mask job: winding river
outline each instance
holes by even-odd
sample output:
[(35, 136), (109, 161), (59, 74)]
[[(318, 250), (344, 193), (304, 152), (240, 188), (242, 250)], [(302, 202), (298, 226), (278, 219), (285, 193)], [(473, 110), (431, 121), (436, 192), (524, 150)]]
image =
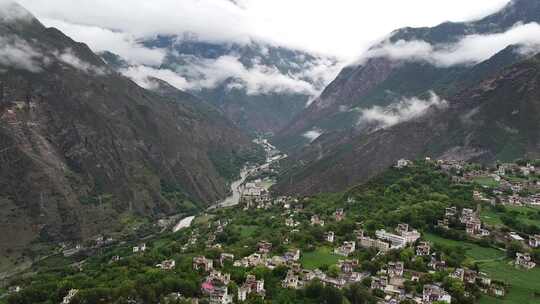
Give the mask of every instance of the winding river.
[[(215, 204), (210, 206), (207, 210), (211, 210), (215, 209), (231, 207), (239, 204), (245, 181), (252, 173), (265, 166), (267, 166), (275, 162), (287, 157), (288, 156), (284, 154), (268, 159), (266, 163), (258, 167), (254, 168), (248, 168), (246, 167), (241, 170), (239, 179), (231, 183), (230, 189), (231, 191), (231, 195)], [(173, 229), (174, 232), (178, 231), (184, 228), (190, 227), (193, 220), (196, 216), (190, 216), (180, 220), (176, 226)]]

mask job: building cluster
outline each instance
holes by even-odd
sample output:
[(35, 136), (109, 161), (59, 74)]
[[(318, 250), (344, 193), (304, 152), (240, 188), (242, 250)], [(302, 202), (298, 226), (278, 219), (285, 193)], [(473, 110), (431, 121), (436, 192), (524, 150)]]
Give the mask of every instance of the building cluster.
[(444, 218), (437, 221), (437, 226), (444, 229), (449, 229), (450, 223), (456, 223), (459, 219), (459, 221), (465, 228), (467, 235), (474, 238), (478, 238), (487, 237), (491, 235), (491, 233), (488, 229), (484, 227), (482, 222), (479, 216), (479, 212), (469, 208), (463, 208), (459, 215), (457, 207), (453, 206), (452, 207), (446, 208)]
[[(2, 106), (0, 108), (0, 123), (5, 123), (13, 125), (21, 124), (22, 117), (28, 117), (27, 115), (21, 116), (21, 114), (25, 114), (31, 111), (35, 110), (38, 104), (30, 99), (24, 101), (23, 100), (7, 101), (2, 102), (0, 99)], [(28, 125), (36, 125), (36, 123), (29, 122)]]
[(172, 270), (175, 268), (176, 264), (175, 260), (171, 259), (167, 260), (165, 260), (160, 263), (156, 265), (156, 267), (165, 270)]
[(59, 243), (62, 253), (66, 257), (70, 257), (79, 254), (93, 255), (100, 249), (101, 249), (112, 245), (116, 243), (112, 237), (107, 237), (107, 238), (102, 235), (96, 236), (84, 245), (77, 243), (69, 243), (63, 242)]
[(534, 175), (538, 176), (540, 172), (537, 168), (529, 163), (523, 166), (517, 164), (509, 163), (501, 164), (494, 168), (480, 169), (467, 169), (466, 163), (461, 161), (440, 160), (438, 163), (439, 168), (452, 176), (453, 180), (460, 182), (469, 182), (474, 181), (480, 178), (486, 178), (491, 179), (495, 182), (495, 186), (491, 187), (485, 187), (484, 192), (475, 191), (473, 196), (476, 201), (494, 204), (500, 203), (506, 205), (510, 205), (521, 206), (525, 205), (534, 206), (540, 206), (540, 180), (531, 177)]
[(258, 251), (251, 254), (250, 255), (235, 261), (233, 263), (234, 266), (247, 268), (252, 267), (265, 267), (269, 269), (274, 269), (279, 266), (293, 266), (299, 262), (301, 253), (299, 249), (295, 249), (288, 251), (284, 254), (280, 256), (276, 255), (270, 257), (269, 254), (271, 250), (271, 244), (263, 241), (259, 243), (258, 247)]
[(397, 303), (408, 300), (418, 303), (428, 304), (439, 301), (450, 303), (451, 301), (451, 296), (443, 288), (438, 285), (427, 284), (423, 286), (423, 291), (421, 295), (416, 295), (406, 292), (405, 283), (408, 280), (415, 282), (418, 282), (423, 274), (405, 270), (403, 262), (388, 262), (385, 269), (378, 272), (376, 276), (372, 277), (371, 284), (371, 290), (379, 290), (383, 292), (385, 296), (386, 303)]
[(301, 289), (314, 280), (318, 280), (325, 285), (341, 289), (350, 284), (360, 282), (365, 278), (369, 277), (369, 273), (362, 273), (354, 271), (358, 265), (358, 260), (339, 260), (338, 265), (340, 272), (337, 277), (330, 276), (318, 269), (313, 270), (303, 269), (300, 267), (291, 267), (282, 283), (283, 288)]
[(230, 274), (224, 274), (220, 272), (215, 270), (211, 270), (209, 274), (201, 285), (201, 291), (203, 295), (207, 297), (210, 304), (229, 304), (233, 303), (233, 294), (229, 293), (229, 288), (228, 286), (231, 281)]
[(238, 289), (238, 300), (242, 302), (246, 300), (249, 294), (255, 293), (256, 294), (263, 298), (264, 298), (265, 294), (264, 284), (264, 280), (257, 280), (255, 276), (253, 275), (248, 275), (245, 282)]
[[(233, 302), (234, 295), (229, 292), (229, 285), (231, 281), (230, 274), (220, 272), (214, 268), (214, 263), (212, 259), (208, 259), (203, 256), (198, 256), (193, 258), (193, 268), (194, 270), (203, 272), (208, 274), (201, 285), (201, 290), (203, 295), (208, 298), (208, 302), (214, 304), (228, 304)], [(250, 294), (256, 294), (262, 297), (265, 297), (264, 280), (259, 280), (253, 275), (248, 275), (245, 281), (238, 289), (237, 299), (241, 302), (245, 301)], [(222, 267), (225, 261), (230, 261), (234, 259), (234, 255), (225, 253), (222, 253), (220, 257), (220, 263)]]
[(405, 159), (399, 159), (396, 164), (395, 167), (399, 169), (402, 169), (407, 167), (411, 165), (412, 163), (412, 161)]
[(265, 209), (272, 205), (272, 200), (269, 192), (267, 188), (263, 184), (263, 180), (257, 180), (245, 184), (241, 196), (240, 203), (244, 205), (246, 209), (253, 208)]
[(490, 231), (482, 227), (482, 223), (477, 212), (471, 209), (467, 208), (463, 208), (461, 212), (460, 222), (465, 225), (467, 234), (472, 237), (486, 237), (490, 235)]
[(500, 297), (504, 296), (506, 293), (506, 287), (504, 283), (492, 280), (487, 274), (466, 268), (456, 268), (450, 275), (451, 278), (470, 284), (476, 284), (480, 289), (483, 292), (490, 295)]
[(364, 235), (364, 232), (360, 230), (357, 233), (357, 239), (359, 243), (359, 246), (366, 248), (374, 248), (382, 252), (386, 252), (392, 249), (400, 249), (404, 248), (409, 245), (414, 243), (420, 238), (420, 234), (417, 230), (409, 229), (409, 224), (399, 224), (396, 229), (395, 228), (396, 233), (387, 232), (385, 229), (375, 231), (376, 238), (372, 238), (368, 236)]
[(518, 267), (520, 267), (528, 270), (533, 269), (536, 265), (536, 264), (532, 259), (529, 253), (516, 253), (515, 265)]

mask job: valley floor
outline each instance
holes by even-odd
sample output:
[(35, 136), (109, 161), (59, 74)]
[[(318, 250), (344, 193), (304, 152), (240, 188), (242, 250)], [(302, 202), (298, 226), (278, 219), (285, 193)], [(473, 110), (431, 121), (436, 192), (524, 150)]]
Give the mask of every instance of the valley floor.
[[(107, 248), (89, 257), (53, 257), (36, 264), (31, 272), (10, 281), (0, 302), (10, 303), (95, 303), (229, 303), (425, 303), (445, 302), (458, 303), (540, 303), (540, 268), (534, 264), (540, 262), (540, 228), (537, 224), (540, 209), (530, 202), (535, 193), (536, 173), (516, 181), (509, 172), (497, 185), (476, 177), (493, 174), (491, 169), (480, 169), (473, 165), (440, 163), (429, 161), (405, 162), (400, 168), (393, 168), (369, 182), (342, 193), (331, 193), (308, 198), (273, 197), (263, 191), (254, 197), (251, 192), (243, 192), (237, 205), (225, 208), (215, 208), (181, 221), (181, 229)], [(516, 189), (517, 183), (531, 186), (518, 194), (499, 188), (507, 182)], [(246, 188), (260, 190), (256, 175), (245, 181)], [(509, 203), (508, 196), (521, 196), (521, 206)]]

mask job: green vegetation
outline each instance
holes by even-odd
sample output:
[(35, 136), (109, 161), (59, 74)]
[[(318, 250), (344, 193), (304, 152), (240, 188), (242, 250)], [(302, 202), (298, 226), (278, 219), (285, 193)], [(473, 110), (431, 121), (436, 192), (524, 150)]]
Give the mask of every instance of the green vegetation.
[(301, 262), (304, 267), (308, 269), (327, 268), (331, 265), (336, 264), (339, 259), (343, 259), (344, 258), (337, 255), (332, 252), (332, 248), (326, 247), (320, 247), (315, 250), (311, 252), (305, 252), (301, 258)]
[(265, 161), (265, 153), (263, 147), (257, 146), (256, 148), (250, 149), (226, 151), (222, 149), (218, 149), (211, 152), (208, 155), (220, 176), (230, 181), (231, 181), (239, 177), (240, 171), (245, 164), (248, 163), (258, 164)]
[(500, 185), (500, 182), (497, 182), (494, 178), (490, 177), (477, 177), (472, 180), (482, 186), (484, 186), (492, 188), (497, 187)]
[[(176, 291), (188, 297), (204, 298), (199, 287), (207, 274), (192, 270), (192, 257), (201, 255), (214, 260), (214, 265), (223, 272), (231, 274), (232, 283), (229, 287), (232, 293), (245, 281), (247, 273), (265, 281), (266, 296), (264, 300), (254, 296), (245, 303), (292, 303), (307, 304), (330, 303), (334, 304), (375, 303), (375, 296), (381, 296), (380, 291), (368, 291), (369, 280), (340, 289), (321, 285), (319, 281), (313, 281), (302, 290), (282, 289), (281, 284), (289, 269), (279, 266), (271, 270), (261, 266), (244, 268), (226, 262), (223, 267), (217, 265), (221, 253), (232, 253), (237, 260), (257, 252), (259, 242), (264, 240), (273, 244), (269, 256), (283, 256), (288, 250), (301, 249), (300, 266), (305, 269), (320, 269), (329, 276), (337, 276), (341, 270), (335, 264), (344, 257), (333, 254), (333, 248), (356, 238), (355, 230), (362, 228), (365, 234), (372, 236), (378, 228), (390, 230), (400, 223), (407, 223), (423, 232), (422, 239), (432, 242), (432, 250), (452, 268), (467, 267), (484, 271), (494, 278), (510, 284), (508, 295), (501, 301), (482, 295), (475, 286), (452, 281), (446, 271), (431, 273), (428, 264), (431, 257), (416, 257), (413, 247), (378, 255), (374, 249), (359, 248), (348, 258), (360, 261), (355, 271), (375, 274), (392, 261), (402, 261), (406, 269), (423, 273), (421, 282), (405, 281), (409, 292), (420, 294), (424, 283), (439, 283), (452, 294), (453, 303), (471, 304), (479, 297), (481, 303), (538, 303), (534, 297), (536, 286), (540, 286), (539, 270), (527, 271), (519, 270), (508, 264), (507, 254), (497, 247), (503, 246), (492, 239), (470, 240), (461, 227), (452, 226), (447, 230), (436, 227), (437, 220), (443, 218), (446, 207), (470, 208), (476, 206), (471, 192), (479, 187), (475, 184), (452, 184), (450, 177), (438, 170), (430, 163), (418, 162), (413, 166), (399, 170), (393, 169), (365, 184), (341, 193), (322, 194), (315, 197), (301, 199), (290, 209), (285, 209), (280, 205), (274, 205), (266, 209), (248, 209), (236, 208), (220, 209), (198, 216), (191, 227), (177, 232), (143, 239), (150, 249), (142, 254), (134, 254), (131, 249), (140, 239), (110, 248), (86, 258), (81, 271), (72, 264), (86, 257), (63, 258), (57, 256), (39, 263), (33, 271), (33, 276), (22, 276), (9, 283), (24, 286), (24, 291), (0, 300), (9, 304), (35, 303), (39, 304), (58, 303), (70, 288), (81, 290), (72, 303), (124, 303), (130, 298), (145, 303), (165, 303), (164, 296)], [(507, 225), (506, 215), (516, 213), (519, 221), (532, 220), (536, 213), (526, 208), (491, 208), (485, 207), (481, 216), (496, 219), (498, 225)], [(135, 227), (149, 224), (136, 217), (124, 215), (121, 220), (126, 226)], [(176, 269), (168, 271), (157, 269), (155, 265), (167, 259), (175, 259)], [(317, 215), (326, 221), (324, 227), (310, 225), (312, 215)], [(331, 245), (323, 239), (326, 231), (335, 231), (336, 241)], [(332, 214), (339, 208), (344, 209), (346, 217), (337, 222)], [(300, 224), (294, 229), (285, 225), (285, 218), (292, 218)], [(532, 250), (533, 258), (538, 259), (540, 253)], [(112, 261), (112, 256), (123, 257), (118, 261)], [(474, 296), (465, 298), (465, 290)], [(509, 251), (522, 249), (509, 247)]]
[(483, 247), (477, 244), (471, 242), (463, 241), (459, 241), (448, 239), (429, 233), (425, 233), (424, 236), (425, 239), (439, 245), (457, 248), (465, 252), (466, 257), (470, 258), (472, 262), (476, 262), (490, 260), (497, 260), (501, 259), (505, 257), (505, 253), (502, 251), (494, 248), (488, 247)]
[(498, 206), (494, 207), (484, 208), (481, 213), (481, 219), (485, 221), (489, 225), (497, 227), (505, 226), (515, 231), (530, 234), (535, 234), (540, 233), (540, 209), (526, 206)]
[(498, 260), (480, 264), (480, 270), (487, 273), (489, 275), (494, 279), (507, 283), (511, 286), (511, 292), (503, 299), (495, 299), (490, 297), (486, 297), (479, 303), (483, 304), (485, 303), (518, 304), (536, 304), (540, 303), (540, 268), (536, 268), (529, 271), (515, 268), (508, 260)]

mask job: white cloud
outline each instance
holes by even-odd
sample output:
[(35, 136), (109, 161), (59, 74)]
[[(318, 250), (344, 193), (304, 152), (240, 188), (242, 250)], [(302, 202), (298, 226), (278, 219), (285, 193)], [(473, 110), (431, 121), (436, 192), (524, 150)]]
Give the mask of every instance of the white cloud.
[[(228, 55), (213, 59), (202, 59), (191, 56), (182, 56), (182, 60), (186, 63), (176, 67), (175, 70), (162, 69), (160, 70), (143, 66), (133, 67), (124, 71), (123, 74), (131, 78), (139, 84), (144, 86), (148, 86), (147, 81), (144, 79), (149, 76), (162, 79), (170, 83), (177, 88), (185, 90), (199, 90), (209, 88), (214, 88), (228, 81), (228, 88), (233, 89), (244, 88), (249, 95), (254, 95), (274, 93), (297, 93), (315, 96), (319, 93), (319, 89), (302, 77), (306, 76), (303, 72), (297, 75), (289, 74), (284, 74), (275, 68), (257, 64), (253, 65), (250, 69), (244, 66), (237, 57)], [(322, 77), (313, 71), (315, 77)]]
[(123, 0), (17, 0), (39, 17), (60, 20), (70, 23), (94, 26), (111, 29), (141, 37), (154, 35), (158, 33), (173, 34), (188, 31), (196, 33), (204, 40), (248, 42), (253, 38), (272, 42), (281, 45), (353, 59), (362, 53), (373, 43), (394, 29), (406, 26), (432, 26), (447, 20), (462, 21), (483, 16), (500, 8), (510, 0), (455, 0), (449, 1), (415, 0), (402, 1), (388, 0), (366, 1), (334, 0), (240, 0), (234, 1), (220, 0)]
[(106, 70), (102, 67), (98, 67), (82, 60), (70, 49), (67, 49), (62, 52), (56, 52), (54, 55), (62, 62), (74, 68), (86, 73), (91, 73), (99, 75), (103, 75), (106, 74)]
[(374, 123), (377, 125), (377, 129), (390, 127), (399, 123), (411, 120), (419, 117), (423, 115), (432, 107), (443, 108), (447, 107), (448, 104), (446, 100), (442, 99), (433, 92), (432, 91), (429, 100), (423, 100), (415, 97), (411, 98), (405, 98), (398, 102), (386, 107), (375, 106), (368, 109), (359, 109), (360, 115), (358, 122), (359, 126), (366, 123)]
[[(274, 0), (270, 1), (252, 0), (131, 0), (127, 3), (119, 0), (17, 0), (47, 25), (56, 27), (75, 39), (86, 43), (95, 51), (108, 50), (118, 54), (135, 66), (146, 65), (123, 72), (143, 84), (144, 75), (161, 77), (182, 89), (193, 89), (214, 87), (227, 79), (234, 78), (234, 82), (228, 84), (229, 89), (244, 87), (249, 94), (262, 94), (274, 92), (285, 92), (300, 93), (316, 96), (337, 74), (344, 63), (356, 58), (371, 45), (392, 30), (405, 26), (432, 26), (446, 20), (462, 21), (483, 16), (500, 8), (510, 0), (461, 0), (445, 1), (419, 0), (399, 1), (389, 0), (367, 1), (332, 0)], [(273, 68), (257, 64), (251, 68), (243, 67), (234, 56), (192, 63), (187, 67), (157, 72), (156, 68), (163, 62), (165, 50), (147, 48), (139, 41), (160, 34), (180, 34), (192, 31), (203, 41), (249, 43), (254, 40), (338, 57), (341, 63), (336, 65), (322, 59), (315, 63), (302, 67), (302, 71), (295, 74), (283, 74)], [(189, 67), (195, 71), (186, 72)], [(179, 72), (175, 77), (171, 72)]]
[(154, 89), (156, 84), (156, 83), (149, 78), (157, 78), (163, 80), (167, 82), (173, 86), (179, 89), (189, 89), (190, 86), (186, 79), (180, 76), (176, 73), (170, 70), (164, 69), (158, 69), (146, 66), (135, 66), (122, 70), (121, 73), (126, 76), (130, 78), (140, 86), (147, 89)]
[(235, 56), (223, 56), (214, 60), (210, 59), (198, 60), (183, 68), (182, 75), (184, 73), (192, 78), (200, 78), (192, 83), (192, 87), (197, 89), (204, 88), (213, 88), (222, 83), (228, 79), (232, 79), (237, 87), (241, 86), (245, 88), (248, 94), (252, 95), (284, 92), (314, 95), (318, 93), (311, 83), (301, 79), (300, 75), (285, 75), (275, 68), (257, 64), (250, 68), (246, 68)]
[(159, 66), (162, 62), (167, 52), (162, 49), (153, 49), (147, 48), (137, 41), (137, 38), (129, 33), (117, 32), (104, 28), (96, 26), (88, 26), (69, 23), (63, 21), (52, 19), (43, 19), (42, 21), (48, 26), (58, 28), (74, 40), (87, 43), (94, 52), (109, 51), (119, 55), (124, 59), (133, 64), (141, 64), (153, 66)]
[(0, 36), (0, 64), (9, 67), (27, 70), (33, 72), (40, 72), (45, 61), (46, 61), (42, 54), (36, 50), (25, 41), (15, 36)]
[(540, 25), (537, 23), (530, 23), (526, 24), (517, 24), (506, 32), (494, 34), (480, 35), (477, 34), (465, 36), (455, 44), (448, 44), (432, 45), (425, 41), (413, 40), (415, 41), (406, 41), (402, 40), (392, 43), (387, 42), (378, 47), (367, 52), (360, 62), (361, 63), (369, 58), (378, 57), (388, 57), (397, 60), (425, 61), (440, 66), (450, 66), (464, 64), (476, 64), (489, 58), (504, 49), (510, 45), (522, 45), (526, 50), (530, 51), (538, 48), (540, 44)]
[(308, 131), (303, 134), (303, 137), (307, 138), (310, 142), (312, 142), (314, 141), (323, 134), (322, 130), (318, 129), (313, 129), (309, 131)]
[(3, 22), (8, 22), (25, 20), (28, 21), (33, 19), (33, 17), (27, 10), (23, 8), (19, 5), (10, 0), (0, 0), (0, 20)]

